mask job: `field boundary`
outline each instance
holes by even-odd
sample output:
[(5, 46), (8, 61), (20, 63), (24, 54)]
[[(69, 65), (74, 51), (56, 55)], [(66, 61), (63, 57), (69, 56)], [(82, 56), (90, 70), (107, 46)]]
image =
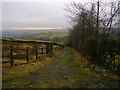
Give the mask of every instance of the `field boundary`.
[[(9, 55), (3, 56), (5, 55), (0, 56), (2, 58), (3, 58), (7, 57), (11, 59), (8, 61), (4, 61), (0, 62), (1, 63), (10, 63), (12, 67), (14, 64), (14, 57), (26, 55), (25, 56), (24, 60), (25, 58), (28, 64), (29, 62), (29, 58), (30, 60), (29, 56), (31, 55), (35, 55), (35, 58), (38, 59), (39, 57), (38, 56), (39, 54), (48, 56), (50, 54), (54, 51), (55, 53), (58, 49), (62, 48), (62, 45), (57, 43), (50, 43), (46, 42), (48, 43), (42, 43), (47, 46), (45, 47), (37, 47), (37, 46), (34, 48), (28, 48), (30, 47), (22, 48), (13, 48), (13, 46), (10, 46), (10, 48), (2, 48), (2, 51), (8, 51), (11, 53)], [(17, 52), (21, 51), (21, 50), (25, 52), (24, 54), (16, 54), (16, 55), (12, 52), (17, 51), (19, 51)], [(35, 52), (32, 53), (28, 52), (31, 51), (30, 50)], [(29, 41), (25, 41), (23, 42), (27, 42)], [(18, 42), (20, 42), (19, 40)]]

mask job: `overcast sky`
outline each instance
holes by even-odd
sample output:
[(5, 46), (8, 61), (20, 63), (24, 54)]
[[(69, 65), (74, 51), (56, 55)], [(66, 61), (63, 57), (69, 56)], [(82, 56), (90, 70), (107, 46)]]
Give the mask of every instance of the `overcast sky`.
[(2, 26), (5, 27), (12, 27), (29, 28), (35, 28), (33, 27), (38, 28), (64, 28), (68, 26), (67, 21), (65, 15), (65, 11), (63, 10), (64, 4), (64, 3), (60, 2), (62, 3), (54, 2), (3, 2), (2, 5)]
[[(8, 3), (8, 0), (3, 0), (2, 5), (2, 27), (13, 28), (68, 28), (70, 25), (67, 20), (68, 20), (65, 16), (67, 12), (63, 9), (65, 6), (64, 2), (65, 3), (69, 3), (71, 1), (75, 1), (86, 2), (90, 0), (68, 0), (70, 1), (66, 0), (44, 0), (46, 1), (36, 0), (39, 2), (35, 2), (32, 0), (21, 0), (22, 1), (20, 2), (15, 2), (15, 0), (10, 0)], [(19, 1), (21, 1), (19, 0), (17, 0)]]

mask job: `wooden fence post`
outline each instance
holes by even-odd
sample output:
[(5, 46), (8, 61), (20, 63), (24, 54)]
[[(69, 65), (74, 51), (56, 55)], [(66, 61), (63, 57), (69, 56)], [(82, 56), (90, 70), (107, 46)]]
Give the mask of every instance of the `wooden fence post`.
[(46, 57), (48, 55), (49, 51), (49, 44), (47, 44), (46, 47)]
[(13, 66), (14, 62), (14, 61), (13, 58), (14, 60), (13, 55), (13, 49), (11, 45), (10, 48), (10, 56), (11, 66)]
[(52, 53), (52, 43), (50, 46), (50, 53)]
[(27, 51), (26, 50), (27, 57), (26, 55), (27, 62), (28, 64), (29, 60), (29, 49), (30, 48), (26, 47)]
[(36, 59), (38, 59), (38, 50), (36, 46)]
[(41, 50), (42, 56), (43, 54), (43, 48), (42, 46)]

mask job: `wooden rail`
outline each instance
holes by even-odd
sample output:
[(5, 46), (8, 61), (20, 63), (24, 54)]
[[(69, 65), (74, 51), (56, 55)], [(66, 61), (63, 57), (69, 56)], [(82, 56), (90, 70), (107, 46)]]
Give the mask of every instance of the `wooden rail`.
[[(10, 55), (6, 56), (0, 56), (1, 57), (3, 58), (8, 57), (10, 58), (10, 61), (6, 61), (0, 62), (1, 63), (10, 63), (12, 67), (14, 64), (14, 57), (17, 56), (21, 56), (25, 55), (26, 57), (27, 64), (29, 61), (29, 56), (31, 55), (35, 55), (37, 60), (39, 58), (38, 55), (41, 54), (41, 55), (46, 54), (47, 57), (49, 53), (50, 54), (53, 50), (56, 51), (56, 47), (55, 49), (52, 44), (47, 44), (46, 47), (40, 47), (42, 48), (36, 47), (33, 49), (32, 49), (28, 47), (25, 48), (27, 49), (20, 48), (22, 49), (13, 48), (12, 46), (9, 48), (4, 48), (1, 50), (9, 50), (10, 51)], [(16, 51), (20, 51), (21, 50), (25, 51), (25, 54), (20, 54), (14, 55), (13, 52)], [(30, 50), (35, 50), (35, 53), (29, 53)], [(57, 45), (55, 45), (59, 47), (61, 46)], [(39, 52), (39, 48), (40, 50), (42, 52)], [(44, 51), (45, 51), (45, 52), (44, 53)]]

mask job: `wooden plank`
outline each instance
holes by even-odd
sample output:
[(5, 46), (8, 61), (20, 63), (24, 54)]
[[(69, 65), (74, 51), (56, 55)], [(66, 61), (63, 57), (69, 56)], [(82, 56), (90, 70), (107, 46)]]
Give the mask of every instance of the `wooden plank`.
[(42, 54), (41, 51), (40, 53), (36, 53), (38, 54)]
[(33, 49), (12, 49), (15, 50), (35, 50)]
[(43, 49), (41, 48), (36, 48), (39, 49)]
[(29, 54), (24, 54), (12, 55), (14, 56), (18, 56), (27, 55), (25, 56), (30, 55), (35, 55), (37, 53), (27, 53)]
[(8, 56), (0, 56), (0, 57), (5, 58), (6, 57), (10, 57), (10, 55)]
[(10, 48), (2, 48), (2, 50), (10, 50)]
[(11, 61), (2, 61), (4, 62), (0, 62), (1, 63), (11, 63)]

